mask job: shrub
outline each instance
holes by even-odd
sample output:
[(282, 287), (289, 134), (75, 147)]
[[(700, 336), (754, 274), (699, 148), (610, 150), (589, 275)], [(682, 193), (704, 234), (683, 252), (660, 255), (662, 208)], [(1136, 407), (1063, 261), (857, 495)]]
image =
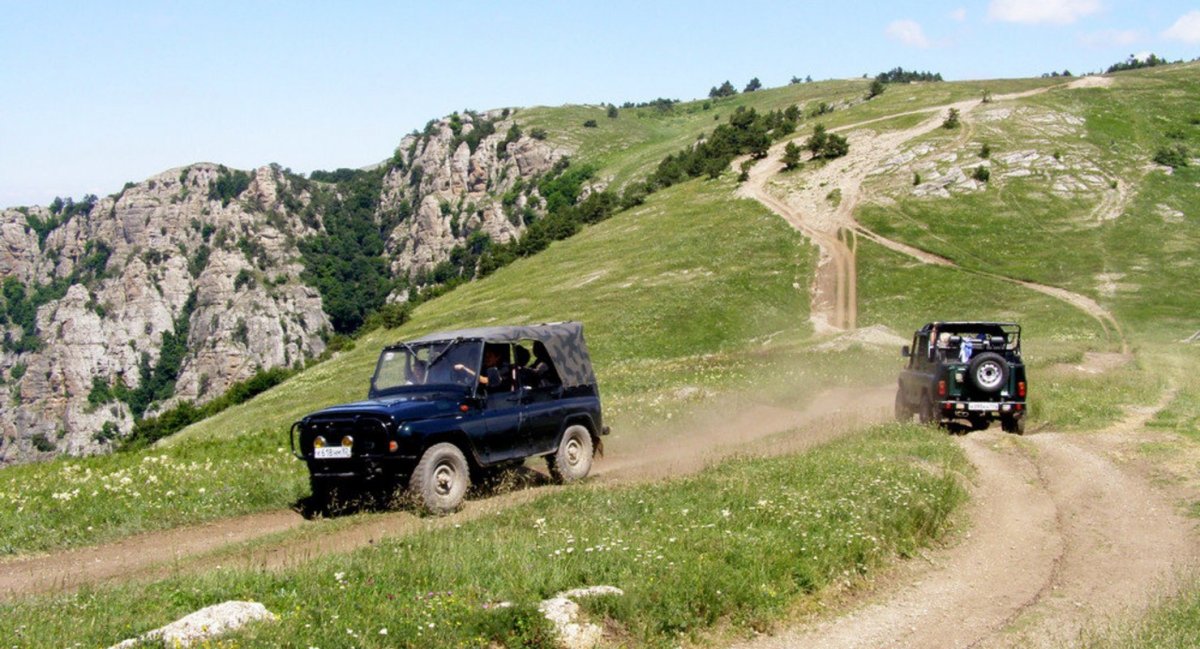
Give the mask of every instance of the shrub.
[(801, 158), (802, 148), (797, 145), (793, 142), (788, 142), (785, 149), (782, 161), (786, 170), (792, 170), (798, 168), (801, 164)]
[(48, 439), (44, 433), (35, 433), (30, 439), (32, 444), (37, 451), (42, 452), (53, 452), (57, 447), (55, 443)]
[(959, 110), (956, 108), (950, 108), (941, 126), (946, 129), (955, 129), (959, 127), (961, 123)]
[(922, 178), (919, 172), (914, 172), (912, 182), (913, 186), (917, 186), (921, 184)]
[(868, 93), (865, 98), (869, 100), (882, 94), (886, 88), (884, 82), (877, 78), (871, 84), (869, 88)]
[(530, 129), (530, 137), (537, 140), (545, 140), (548, 134), (544, 128), (537, 127)]
[(980, 182), (988, 182), (990, 178), (990, 170), (985, 166), (979, 165), (972, 171), (971, 176), (974, 179)]
[(619, 115), (619, 110), (614, 104), (609, 104), (606, 113), (608, 118), (612, 119), (616, 119)]
[(247, 286), (253, 288), (256, 284), (253, 274), (248, 269), (240, 269), (236, 276), (234, 283), (235, 291)]
[(738, 182), (745, 182), (749, 180), (749, 170), (754, 164), (752, 160), (746, 160), (741, 163), (740, 168), (740, 172), (738, 178)]
[(889, 71), (878, 74), (875, 79), (883, 83), (905, 83), (917, 81), (922, 82), (939, 82), (943, 80), (941, 73), (910, 71), (905, 70), (901, 67), (897, 67)]
[(1177, 145), (1160, 147), (1154, 154), (1153, 159), (1158, 164), (1175, 168), (1179, 168), (1188, 166), (1189, 151), (1181, 144), (1175, 144)]
[[(410, 319), (413, 306), (410, 302), (386, 304), (377, 311), (368, 316), (362, 328), (363, 332), (380, 328), (393, 329), (402, 326)], [(474, 272), (474, 263), (470, 271)]]
[(753, 92), (763, 87), (760, 81), (757, 77), (753, 77), (748, 83), (744, 89), (744, 92)]
[(737, 91), (730, 82), (727, 80), (718, 87), (714, 87), (710, 89), (709, 96), (711, 98), (717, 98), (728, 97), (736, 95)]
[(589, 119), (583, 122), (583, 126), (587, 128), (596, 128), (598, 125), (596, 119)]
[(93, 440), (102, 444), (107, 443), (117, 438), (119, 432), (115, 423), (111, 421), (107, 421), (103, 425), (100, 430), (93, 435)]
[(989, 143), (983, 143), (979, 152), (979, 158), (986, 159), (990, 158), (991, 150)]
[(208, 195), (209, 200), (220, 200), (223, 206), (227, 206), (229, 202), (248, 189), (252, 178), (249, 173), (239, 170), (231, 170), (221, 165), (217, 178), (210, 187)]

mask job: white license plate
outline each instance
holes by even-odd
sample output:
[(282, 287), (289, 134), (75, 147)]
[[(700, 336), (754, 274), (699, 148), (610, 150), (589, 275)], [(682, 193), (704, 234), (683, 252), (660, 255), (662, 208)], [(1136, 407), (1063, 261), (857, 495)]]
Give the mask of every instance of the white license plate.
[(353, 455), (351, 447), (341, 446), (334, 447), (324, 447), (314, 449), (314, 457), (317, 459), (340, 459), (349, 458)]
[(968, 403), (968, 410), (973, 411), (995, 411), (999, 410), (999, 404), (995, 403)]

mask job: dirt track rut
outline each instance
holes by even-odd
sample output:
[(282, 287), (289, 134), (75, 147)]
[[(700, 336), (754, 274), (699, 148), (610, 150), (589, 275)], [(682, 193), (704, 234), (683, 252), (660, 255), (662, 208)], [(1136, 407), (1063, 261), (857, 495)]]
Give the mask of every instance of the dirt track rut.
[[(0, 601), (38, 593), (74, 591), (82, 586), (114, 581), (144, 581), (180, 574), (193, 574), (220, 567), (276, 569), (297, 565), (326, 554), (349, 551), (388, 538), (475, 519), (535, 498), (553, 489), (540, 471), (522, 471), (513, 490), (469, 500), (462, 512), (445, 518), (423, 518), (405, 510), (371, 515), (342, 523), (346, 526), (327, 530), (329, 521), (308, 521), (292, 510), (273, 511), (217, 521), (205, 525), (147, 533), (113, 543), (0, 562)], [(869, 423), (887, 419), (894, 390), (890, 385), (867, 390), (832, 390), (815, 398), (812, 405), (803, 410), (749, 403), (734, 416), (706, 417), (700, 411), (671, 430), (606, 440), (609, 451), (592, 469), (597, 483), (621, 484), (692, 473), (719, 459), (735, 454), (771, 455), (802, 450), (853, 431)], [(283, 534), (277, 542), (253, 544), (274, 534)]]

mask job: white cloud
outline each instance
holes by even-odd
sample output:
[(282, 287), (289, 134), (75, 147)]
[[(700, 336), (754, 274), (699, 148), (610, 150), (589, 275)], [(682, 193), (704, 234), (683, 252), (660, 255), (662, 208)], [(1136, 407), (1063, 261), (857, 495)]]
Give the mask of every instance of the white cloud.
[(1163, 36), (1168, 39), (1180, 41), (1191, 44), (1195, 44), (1200, 43), (1200, 10), (1194, 10), (1182, 16), (1169, 28), (1163, 32)]
[(1141, 31), (1132, 29), (1128, 30), (1121, 30), (1109, 29), (1086, 34), (1080, 37), (1081, 42), (1086, 45), (1096, 47), (1121, 46), (1127, 46), (1142, 40), (1143, 35)]
[(922, 29), (921, 25), (915, 21), (910, 19), (895, 20), (887, 26), (884, 33), (891, 39), (912, 47), (923, 48), (928, 48), (930, 44)]
[(1142, 51), (1133, 55), (1132, 58), (1140, 62), (1146, 62), (1153, 53), (1148, 51)]
[(989, 19), (1005, 22), (1036, 24), (1042, 23), (1061, 24), (1070, 24), (1082, 17), (1098, 12), (1101, 8), (1099, 0), (991, 0), (988, 11)]
[(964, 22), (967, 17), (967, 9), (960, 7), (950, 12), (949, 16), (953, 20), (957, 22)]

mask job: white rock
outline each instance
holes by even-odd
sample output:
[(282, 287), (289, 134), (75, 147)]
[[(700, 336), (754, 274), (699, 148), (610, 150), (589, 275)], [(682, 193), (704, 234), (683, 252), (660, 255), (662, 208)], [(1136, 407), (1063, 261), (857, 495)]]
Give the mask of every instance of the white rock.
[(616, 587), (601, 585), (570, 590), (559, 593), (556, 597), (545, 600), (539, 604), (539, 611), (553, 624), (562, 646), (566, 649), (591, 649), (599, 643), (603, 636), (603, 629), (597, 625), (579, 621), (580, 607), (572, 600), (577, 598), (608, 595), (619, 596), (624, 595), (624, 591)]
[(274, 621), (277, 617), (258, 602), (228, 601), (223, 603), (204, 608), (167, 625), (114, 645), (108, 649), (124, 649), (137, 646), (141, 643), (157, 641), (168, 647), (181, 647), (185, 648), (256, 621)]

